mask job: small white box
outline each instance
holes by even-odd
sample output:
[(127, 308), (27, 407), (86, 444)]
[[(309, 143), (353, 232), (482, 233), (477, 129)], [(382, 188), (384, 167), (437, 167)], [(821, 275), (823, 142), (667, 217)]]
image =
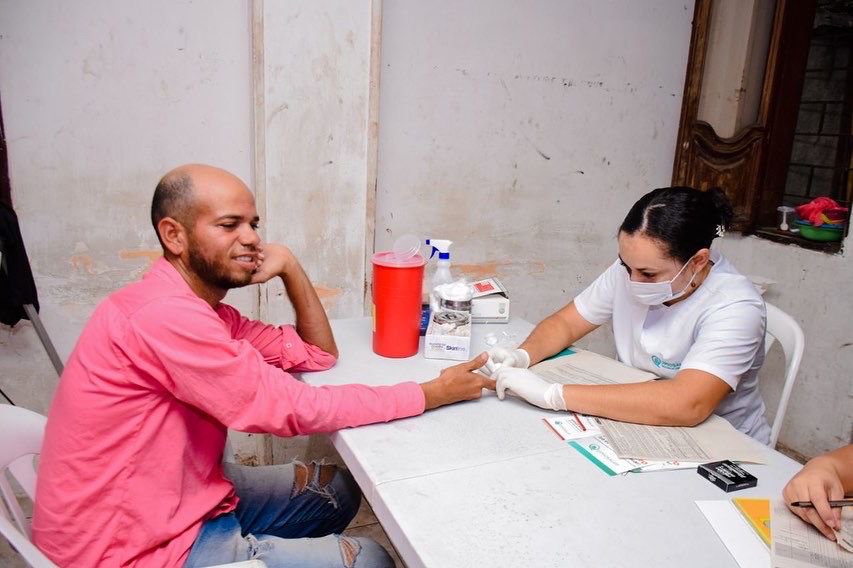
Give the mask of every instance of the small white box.
[(475, 291), (471, 306), (472, 323), (507, 323), (509, 319), (509, 311), (510, 303), (507, 290), (497, 278), (489, 278), (472, 283)]
[(424, 357), (432, 359), (446, 359), (462, 361), (466, 361), (470, 358), (471, 324), (470, 314), (466, 312), (448, 311), (441, 311), (431, 315), (425, 336), (424, 347)]

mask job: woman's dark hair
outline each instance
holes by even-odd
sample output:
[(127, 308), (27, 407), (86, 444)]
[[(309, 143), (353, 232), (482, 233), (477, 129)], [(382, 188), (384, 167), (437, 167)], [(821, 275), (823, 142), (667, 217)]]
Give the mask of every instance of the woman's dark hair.
[(718, 188), (702, 191), (687, 187), (675, 187), (657, 188), (642, 197), (631, 208), (620, 227), (620, 231), (632, 236), (638, 232), (662, 243), (669, 256), (682, 262), (687, 262), (695, 253), (704, 248), (709, 248), (713, 240), (729, 227), (734, 214), (731, 204), (723, 191)]

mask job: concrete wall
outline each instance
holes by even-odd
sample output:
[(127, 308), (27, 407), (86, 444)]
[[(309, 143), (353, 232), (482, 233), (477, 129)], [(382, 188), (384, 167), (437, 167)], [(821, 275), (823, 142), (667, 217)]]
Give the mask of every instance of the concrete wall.
[[(368, 127), (371, 104), (371, 57), (374, 43), (373, 2), (335, 0), (254, 1), (254, 30), (257, 185), (265, 209), (266, 239), (287, 244), (301, 260), (330, 317), (362, 316), (364, 309), (366, 243), (372, 243), (372, 194), (375, 176), (375, 130)], [(325, 436), (265, 439), (262, 447), (263, 462), (286, 462), (292, 459), (334, 458), (335, 453)], [(264, 320), (275, 322), (292, 321), (293, 313), (279, 278), (262, 287), (261, 314)]]
[[(535, 322), (567, 302), (616, 257), (615, 231), (630, 205), (650, 188), (669, 185), (690, 35), (693, 2), (613, 2), (583, 1), (491, 2), (487, 11), (477, 2), (419, 2), (409, 1), (386, 2), (383, 15), (376, 248), (388, 248), (396, 236), (410, 232), (455, 240), (453, 259), (458, 274), (474, 277), (496, 274), (510, 286), (514, 314)], [(809, 344), (780, 441), (808, 457), (850, 441), (853, 406), (851, 300), (845, 286), (853, 271), (849, 258), (782, 246), (753, 238), (726, 237), (719, 246), (746, 273), (779, 281), (767, 297), (802, 323)], [(781, 387), (782, 355), (774, 350), (764, 371), (766, 395), (773, 410)], [(608, 326), (580, 343), (600, 352), (615, 354)]]
[[(148, 218), (151, 194), (161, 174), (183, 162), (206, 162), (231, 170), (255, 189), (265, 239), (288, 243), (301, 260), (332, 317), (362, 316), (367, 235), (370, 171), (375, 176), (368, 131), (373, 4), (340, 0), (292, 2), (159, 2), (145, 4), (101, 0), (74, 4), (44, 0), (30, 3), (3, 1), (0, 22), (0, 81), (14, 199), (39, 289), (44, 321), (63, 359), (67, 358), (92, 309), (110, 292), (139, 277), (161, 252)], [(46, 413), (57, 379), (28, 321), (0, 331), (0, 385), (18, 404)], [(278, 280), (267, 285), (231, 292), (227, 300), (247, 314), (276, 322), (292, 321), (292, 312)], [(231, 436), (234, 451), (247, 462), (264, 463), (305, 454), (309, 441), (301, 438), (276, 445), (266, 436)], [(313, 454), (330, 452), (323, 444)]]
[[(264, 187), (266, 239), (287, 243), (302, 261), (313, 269), (310, 275), (331, 317), (350, 317), (363, 314), (363, 301), (365, 248), (368, 211), (368, 161), (369, 67), (371, 48), (371, 2), (301, 0), (285, 2), (257, 2), (256, 20), (263, 30), (263, 41), (255, 46), (258, 64), (262, 64), (262, 92), (255, 97), (263, 115), (255, 138), (259, 161), (259, 188)], [(293, 318), (289, 304), (280, 299), (284, 289), (278, 279), (268, 287), (270, 320), (283, 321)]]
[[(387, 248), (396, 236), (408, 232), (453, 239), (456, 268), (469, 276), (498, 274), (511, 287), (514, 314), (536, 321), (565, 303), (616, 257), (615, 231), (628, 206), (647, 189), (669, 183), (690, 32), (692, 2), (562, 1), (509, 2), (421, 2), (398, 0), (383, 5), (378, 186), (374, 216), (371, 172), (377, 19), (377, 3), (327, 2), (229, 2), (61, 2), (0, 0), (0, 79), (14, 197), (44, 306), (42, 316), (65, 358), (92, 309), (106, 294), (139, 276), (158, 251), (146, 214), (154, 184), (164, 170), (184, 161), (201, 161), (223, 165), (257, 188), (267, 237), (289, 242), (300, 255), (333, 317), (362, 314), (364, 257), (372, 251), (374, 220), (376, 249)], [(842, 292), (851, 275), (849, 256), (832, 256), (747, 238), (727, 237), (720, 246), (745, 272), (777, 279), (767, 298), (802, 321), (809, 345), (781, 441), (808, 456), (849, 440), (851, 421), (850, 299)], [(0, 330), (0, 386), (24, 406), (45, 412), (56, 380), (28, 322)], [(287, 307), (273, 287), (264, 293), (249, 290), (231, 300), (248, 313), (286, 319)], [(612, 342), (605, 328), (586, 341), (587, 346), (612, 355)], [(274, 453), (270, 443), (248, 444), (264, 461)]]
[[(150, 199), (157, 181), (166, 170), (185, 161), (206, 162), (223, 166), (252, 183), (251, 65), (249, 11), (244, 3), (221, 0), (199, 3), (158, 0), (146, 3), (100, 0), (80, 2), (2, 0), (0, 10), (0, 79), (13, 197), (40, 294), (43, 319), (63, 359), (67, 357), (94, 306), (110, 292), (139, 277), (160, 251), (149, 217)], [(45, 413), (57, 379), (28, 321), (0, 331), (0, 385), (17, 403)], [(251, 299), (243, 296), (235, 302), (251, 309)]]
[[(647, 190), (670, 182), (692, 18), (692, 2), (673, 1), (655, 3), (545, 0), (523, 2), (493, 1), (485, 11), (481, 2), (389, 2), (384, 5), (380, 99), (379, 177), (377, 203), (377, 248), (386, 248), (401, 233), (411, 232), (455, 241), (452, 257), (456, 270), (471, 277), (497, 275), (510, 287), (514, 314), (536, 321), (567, 302), (617, 257), (615, 233), (629, 205)], [(592, 348), (615, 355), (608, 330), (600, 330), (586, 343)]]
[[(780, 436), (780, 443), (808, 457), (853, 442), (853, 324), (853, 304), (848, 285), (853, 279), (853, 264), (848, 250), (853, 243), (849, 236), (845, 243), (846, 254), (834, 255), (771, 242), (754, 237), (726, 236), (719, 247), (743, 271), (764, 276), (775, 281), (764, 298), (795, 318), (803, 329), (805, 337), (805, 352)], [(761, 370), (766, 401), (776, 401), (782, 385), (781, 353), (776, 353)]]

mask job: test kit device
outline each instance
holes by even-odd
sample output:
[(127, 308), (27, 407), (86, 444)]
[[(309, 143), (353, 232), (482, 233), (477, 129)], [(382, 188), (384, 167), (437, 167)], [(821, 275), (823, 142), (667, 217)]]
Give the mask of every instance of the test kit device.
[(707, 479), (726, 492), (730, 492), (757, 486), (757, 478), (736, 464), (728, 460), (724, 460), (700, 465), (698, 466), (697, 471), (701, 476)]
[(510, 302), (506, 288), (497, 278), (489, 278), (471, 283), (474, 289), (471, 307), (472, 323), (507, 323), (509, 319), (509, 306)]
[(454, 282), (439, 285), (433, 290), (434, 296), (438, 302), (437, 310), (431, 313), (424, 341), (424, 356), (427, 358), (465, 361), (470, 359), (470, 348), (472, 321), (471, 314), (472, 296), (475, 288), (466, 281), (462, 279)]

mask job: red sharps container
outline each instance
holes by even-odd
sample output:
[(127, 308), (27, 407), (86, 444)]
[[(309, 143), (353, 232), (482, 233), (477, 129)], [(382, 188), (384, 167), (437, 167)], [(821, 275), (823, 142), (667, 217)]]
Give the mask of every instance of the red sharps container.
[(423, 278), (426, 261), (416, 250), (411, 255), (401, 254), (391, 251), (375, 253), (372, 258), (373, 272), (372, 300), (373, 304), (373, 351), (382, 356), (394, 358), (408, 357), (417, 354), (419, 347)]

